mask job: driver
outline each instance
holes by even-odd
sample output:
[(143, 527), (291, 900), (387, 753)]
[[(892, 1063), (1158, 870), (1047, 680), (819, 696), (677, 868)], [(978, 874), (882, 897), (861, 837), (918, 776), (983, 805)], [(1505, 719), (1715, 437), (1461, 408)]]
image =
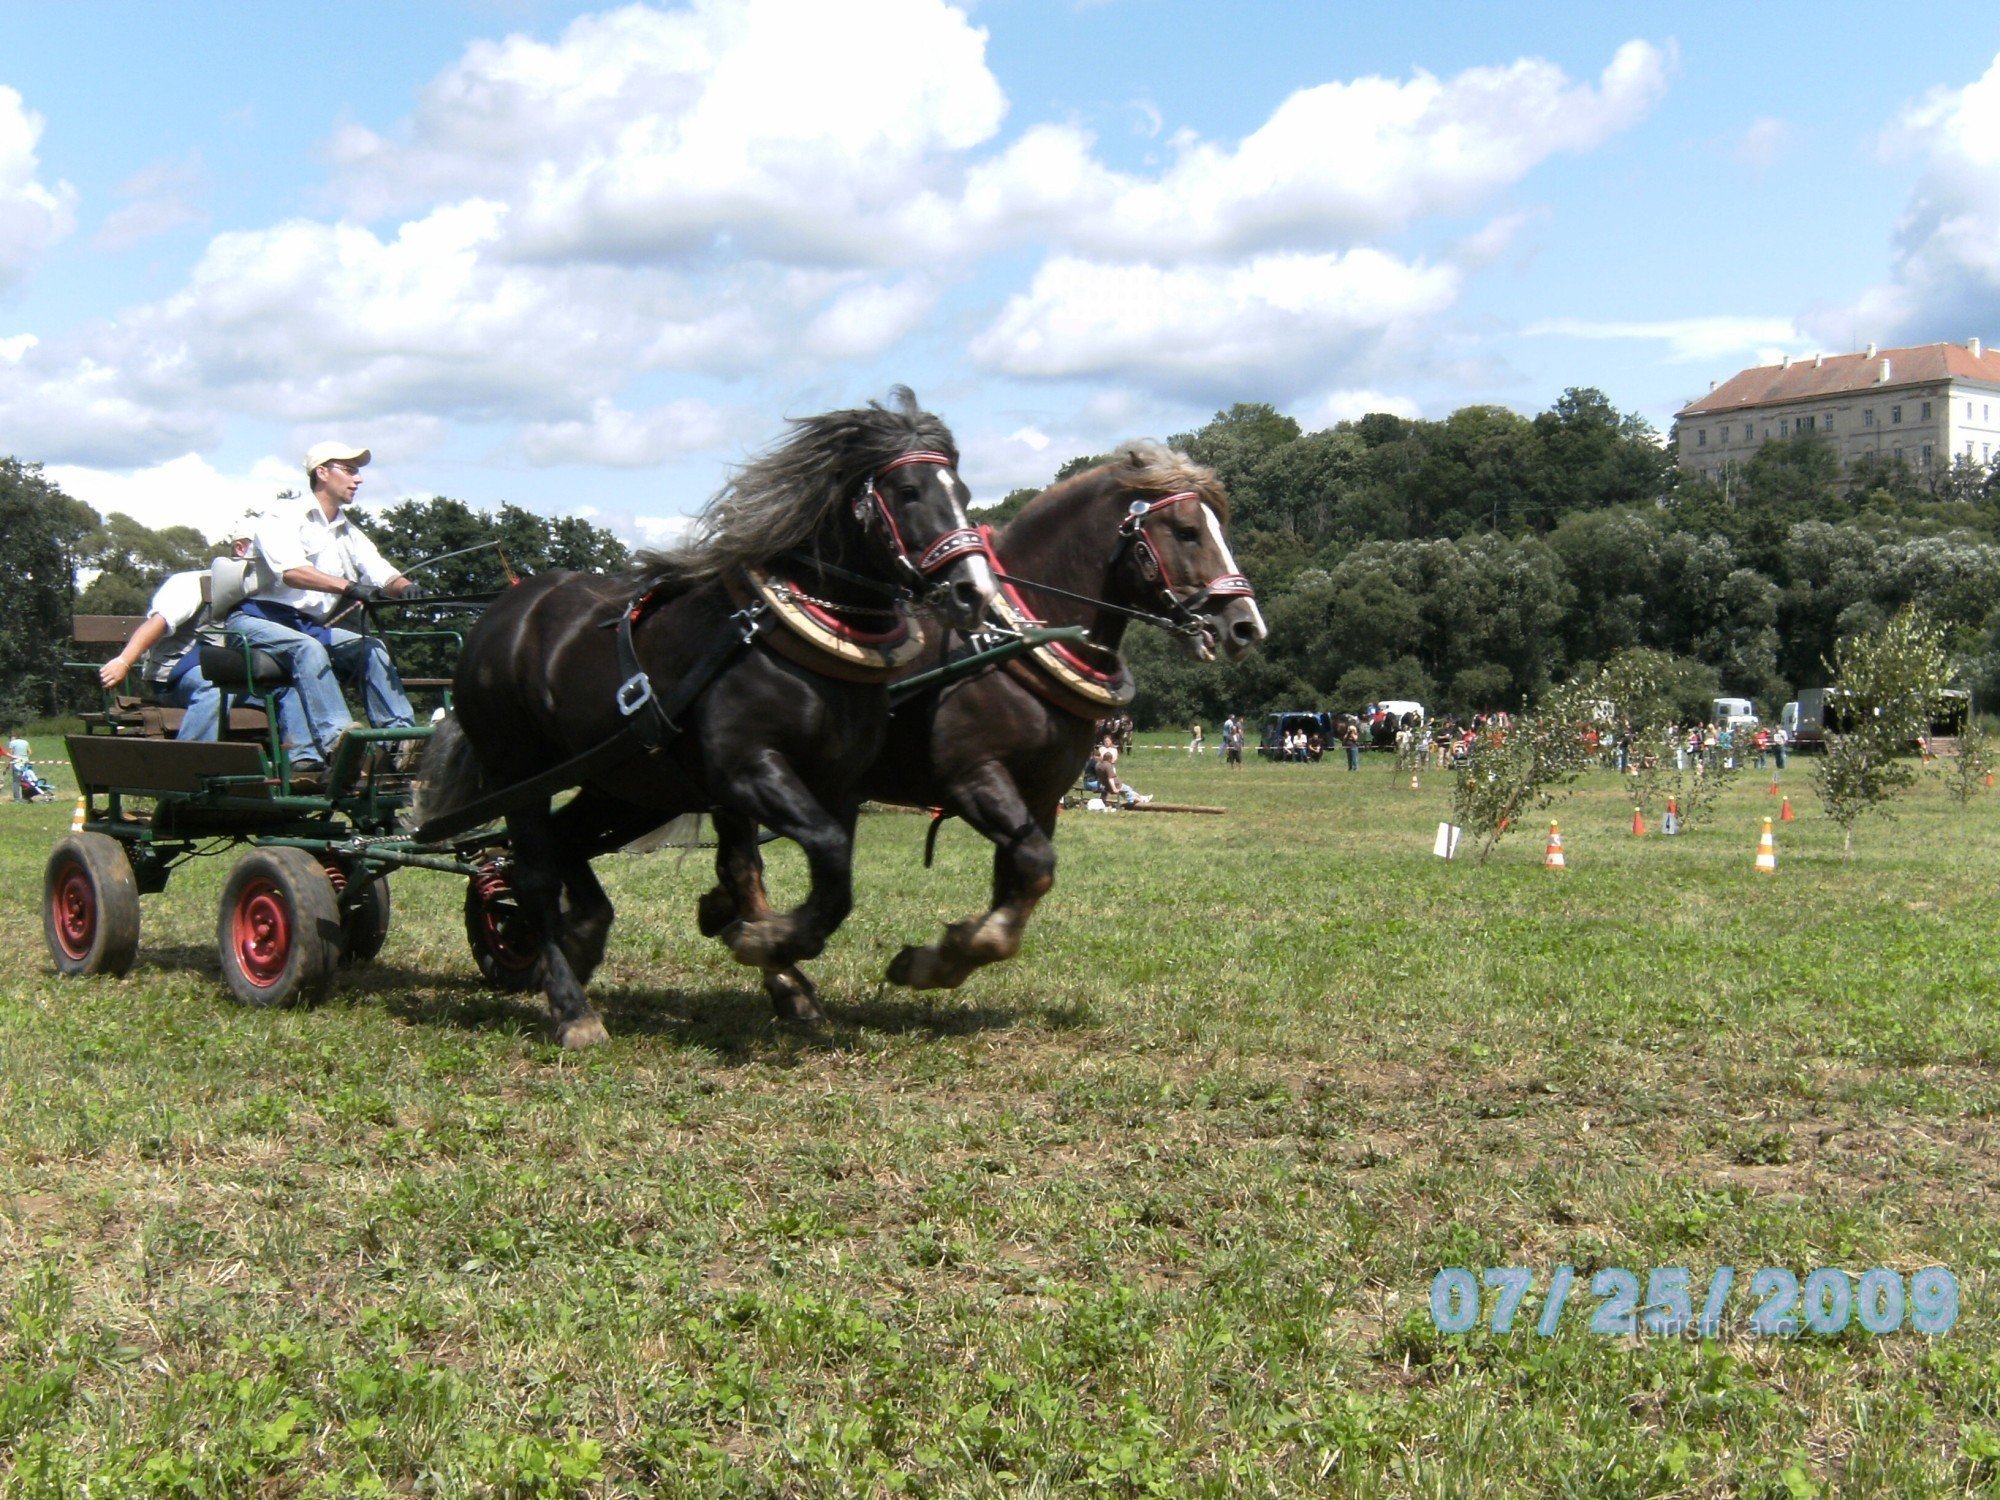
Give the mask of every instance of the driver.
[(254, 541), (259, 587), (229, 618), (227, 627), (286, 664), (296, 684), (310, 725), (311, 743), (292, 764), (295, 772), (306, 777), (322, 777), (341, 735), (355, 723), (340, 684), (358, 687), (368, 722), (375, 727), (411, 727), (414, 717), (391, 657), (381, 641), (334, 624), (354, 605), (386, 596), (407, 599), (419, 596), (415, 584), (388, 563), (346, 512), (362, 482), (360, 472), (371, 459), (369, 450), (335, 440), (312, 446), (303, 460), (310, 487), (309, 497), (279, 501), (262, 517)]

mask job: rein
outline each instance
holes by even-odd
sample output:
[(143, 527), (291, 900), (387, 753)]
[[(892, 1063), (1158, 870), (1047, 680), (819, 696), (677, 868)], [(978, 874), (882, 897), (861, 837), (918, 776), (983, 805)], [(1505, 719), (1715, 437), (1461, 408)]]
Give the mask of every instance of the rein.
[(879, 527), (883, 532), (893, 561), (922, 593), (932, 591), (931, 577), (968, 553), (984, 551), (985, 541), (976, 528), (964, 526), (938, 536), (920, 556), (913, 558), (892, 510), (877, 488), (877, 480), (896, 469), (917, 463), (932, 464), (954, 473), (956, 460), (946, 453), (922, 450), (909, 452), (892, 459), (870, 474), (853, 506), (854, 519), (865, 531)]

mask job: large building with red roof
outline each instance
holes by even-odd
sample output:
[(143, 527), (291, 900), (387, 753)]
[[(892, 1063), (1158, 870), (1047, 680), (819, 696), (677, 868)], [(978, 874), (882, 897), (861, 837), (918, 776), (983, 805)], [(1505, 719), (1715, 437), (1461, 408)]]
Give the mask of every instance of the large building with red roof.
[(1770, 441), (1811, 433), (1832, 443), (1845, 466), (1867, 455), (1906, 463), (1921, 473), (1943, 474), (1958, 457), (1990, 465), (2000, 460), (2000, 357), (1974, 338), (1965, 345), (1939, 343), (1842, 355), (1819, 355), (1741, 371), (1680, 411), (1674, 420), (1679, 468), (1714, 479)]

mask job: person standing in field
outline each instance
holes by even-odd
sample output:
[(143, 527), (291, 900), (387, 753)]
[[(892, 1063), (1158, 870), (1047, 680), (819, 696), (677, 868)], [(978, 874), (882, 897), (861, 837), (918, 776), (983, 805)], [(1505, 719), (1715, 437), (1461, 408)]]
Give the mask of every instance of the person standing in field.
[(1190, 729), (1191, 737), (1188, 746), (1188, 754), (1192, 757), (1205, 753), (1205, 743), (1203, 726), (1199, 720), (1191, 721)]
[(13, 800), (18, 801), (26, 800), (23, 784), (23, 775), (31, 768), (31, 748), (28, 741), (17, 732), (8, 739), (6, 750), (8, 760), (7, 773)]

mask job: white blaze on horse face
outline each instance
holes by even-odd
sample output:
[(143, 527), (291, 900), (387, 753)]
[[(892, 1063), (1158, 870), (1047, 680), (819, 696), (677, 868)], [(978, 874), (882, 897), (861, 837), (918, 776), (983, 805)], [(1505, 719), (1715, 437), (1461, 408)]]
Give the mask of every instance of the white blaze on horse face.
[[(982, 600), (990, 601), (998, 595), (998, 584), (986, 552), (966, 554), (961, 560), (966, 580), (972, 584)], [(952, 498), (957, 528), (970, 529), (969, 506), (971, 497), (969, 488), (955, 471), (948, 471), (946, 477), (947, 485)]]
[[(1207, 529), (1223, 560), (1223, 569), (1226, 574), (1239, 574), (1240, 570), (1227, 543), (1220, 523), (1211, 507), (1204, 502), (1200, 508)], [(1254, 628), (1254, 639), (1261, 640), (1267, 637), (1267, 631), (1254, 597), (1239, 600), (1248, 607)]]

